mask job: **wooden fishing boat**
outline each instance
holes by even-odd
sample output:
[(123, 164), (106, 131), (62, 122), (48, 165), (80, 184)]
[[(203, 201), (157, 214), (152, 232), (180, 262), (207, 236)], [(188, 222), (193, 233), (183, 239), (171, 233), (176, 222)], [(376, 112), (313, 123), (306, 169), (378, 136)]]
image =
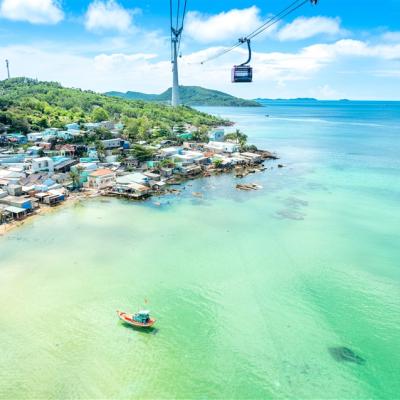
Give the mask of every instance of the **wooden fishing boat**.
[(132, 326), (133, 326), (141, 328), (147, 328), (151, 327), (155, 324), (156, 320), (150, 317), (150, 315), (149, 311), (144, 310), (140, 311), (135, 314), (128, 314), (124, 312), (120, 311), (117, 310), (117, 313), (120, 319), (124, 322)]

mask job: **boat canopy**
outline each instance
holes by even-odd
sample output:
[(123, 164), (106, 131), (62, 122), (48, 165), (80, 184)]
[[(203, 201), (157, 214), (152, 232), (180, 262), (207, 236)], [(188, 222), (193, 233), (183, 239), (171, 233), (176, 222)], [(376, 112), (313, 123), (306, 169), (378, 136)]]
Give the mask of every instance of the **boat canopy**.
[(142, 310), (133, 315), (133, 320), (134, 320), (141, 323), (146, 323), (150, 320), (149, 311), (145, 310)]
[(146, 310), (141, 310), (137, 312), (137, 315), (149, 315), (150, 313), (150, 311)]

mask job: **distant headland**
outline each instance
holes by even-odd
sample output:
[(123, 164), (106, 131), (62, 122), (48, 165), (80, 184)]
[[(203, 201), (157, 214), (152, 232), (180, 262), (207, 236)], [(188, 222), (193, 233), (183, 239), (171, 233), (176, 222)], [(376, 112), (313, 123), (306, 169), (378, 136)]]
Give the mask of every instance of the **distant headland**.
[[(223, 92), (196, 86), (180, 86), (180, 98), (183, 105), (190, 106), (218, 106), (241, 107), (260, 107), (261, 105), (258, 101), (239, 98)], [(141, 100), (150, 102), (169, 103), (171, 98), (171, 88), (170, 88), (160, 94), (149, 94), (132, 91), (123, 92), (113, 91), (104, 93), (108, 96), (117, 97), (132, 100)]]

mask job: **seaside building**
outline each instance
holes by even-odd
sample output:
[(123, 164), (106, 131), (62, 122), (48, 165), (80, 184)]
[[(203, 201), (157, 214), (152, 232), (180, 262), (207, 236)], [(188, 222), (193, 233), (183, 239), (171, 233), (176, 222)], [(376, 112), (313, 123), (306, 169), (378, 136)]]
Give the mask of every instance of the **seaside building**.
[(186, 163), (193, 163), (197, 160), (204, 158), (204, 157), (203, 153), (194, 151), (181, 151), (180, 153), (173, 156), (173, 158), (179, 162)]
[(23, 194), (22, 187), (21, 185), (13, 184), (8, 184), (6, 188), (9, 195), (14, 196), (20, 196)]
[(115, 194), (124, 195), (128, 195), (136, 199), (140, 199), (146, 197), (150, 194), (150, 187), (138, 183), (132, 182), (128, 184), (118, 184), (118, 183), (113, 187), (113, 191)]
[(33, 158), (30, 166), (30, 173), (35, 173), (43, 171), (54, 172), (54, 162), (52, 158), (48, 157), (42, 157), (38, 158)]
[(116, 178), (116, 180), (117, 184), (122, 185), (128, 185), (132, 183), (135, 183), (140, 184), (145, 186), (148, 185), (151, 179), (147, 176), (145, 174), (139, 173), (133, 173), (131, 174), (123, 175)]
[(216, 153), (227, 153), (231, 154), (239, 151), (239, 145), (234, 143), (226, 142), (209, 142), (209, 143), (205, 145), (205, 148)]
[(90, 173), (88, 176), (88, 180), (86, 186), (89, 188), (98, 189), (102, 189), (106, 188), (111, 187), (115, 184), (116, 179), (116, 175), (115, 172), (109, 169), (100, 169)]
[(32, 199), (23, 197), (24, 196), (10, 196), (10, 195), (0, 199), (0, 203), (15, 207), (29, 211), (33, 209)]
[(216, 129), (212, 131), (208, 134), (208, 136), (209, 140), (215, 142), (222, 142), (224, 141), (225, 133), (224, 129)]

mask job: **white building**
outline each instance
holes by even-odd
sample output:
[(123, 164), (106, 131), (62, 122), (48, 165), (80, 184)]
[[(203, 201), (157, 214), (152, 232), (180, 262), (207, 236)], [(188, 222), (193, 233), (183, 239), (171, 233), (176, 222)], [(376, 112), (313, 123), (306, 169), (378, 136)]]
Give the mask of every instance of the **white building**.
[(205, 148), (216, 153), (227, 153), (231, 154), (239, 151), (239, 145), (234, 143), (226, 142), (216, 142), (212, 141), (205, 145)]
[(87, 187), (97, 189), (103, 189), (108, 187), (112, 187), (115, 184), (116, 176), (115, 172), (111, 170), (107, 169), (99, 169), (89, 174), (87, 183)]
[(178, 154), (183, 151), (181, 147), (167, 147), (165, 148), (160, 149), (160, 154), (165, 157), (170, 157), (174, 155)]
[(194, 151), (184, 151), (180, 154), (178, 154), (173, 157), (181, 162), (192, 163), (193, 163), (197, 160), (198, 160), (204, 157), (203, 153)]
[(43, 136), (43, 132), (32, 132), (27, 134), (27, 140), (31, 142), (34, 142), (42, 140)]
[(109, 139), (100, 141), (103, 143), (105, 150), (118, 148), (122, 146), (122, 139), (120, 138), (116, 138), (112, 139)]
[(37, 173), (43, 171), (50, 172), (54, 172), (54, 161), (49, 157), (41, 157), (39, 158), (33, 158), (30, 167), (30, 172), (35, 173)]
[(131, 173), (133, 174), (122, 175), (124, 176), (119, 176), (117, 179), (117, 183), (121, 185), (128, 185), (132, 183), (138, 183), (136, 184), (146, 185), (149, 183), (150, 179), (149, 177), (143, 174), (139, 173)]

